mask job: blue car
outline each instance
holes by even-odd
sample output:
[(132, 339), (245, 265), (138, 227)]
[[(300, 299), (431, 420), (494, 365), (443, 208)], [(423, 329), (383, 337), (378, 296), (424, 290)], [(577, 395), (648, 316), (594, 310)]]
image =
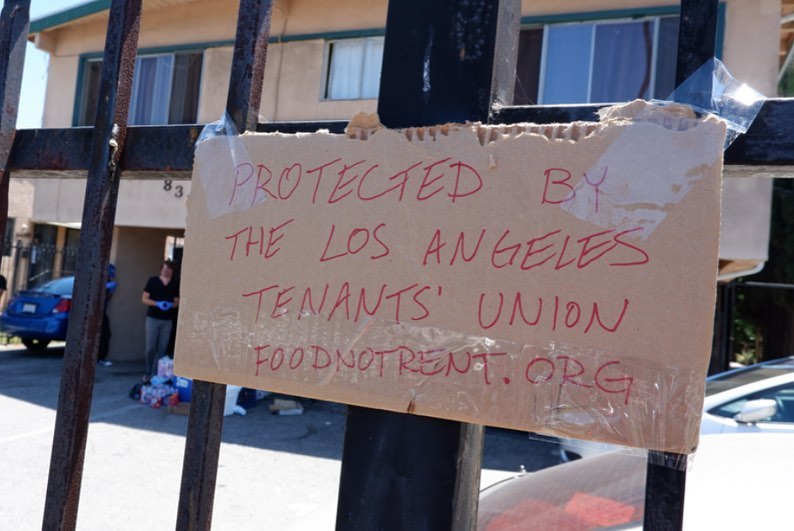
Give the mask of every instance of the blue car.
[[(6, 309), (0, 316), (0, 331), (8, 335), (21, 338), (23, 344), (30, 350), (44, 350), (52, 340), (66, 340), (69, 312), (71, 308), (74, 277), (69, 276), (47, 282), (36, 288), (20, 292), (17, 296), (11, 299)], [(107, 282), (108, 295), (112, 292), (117, 283)]]

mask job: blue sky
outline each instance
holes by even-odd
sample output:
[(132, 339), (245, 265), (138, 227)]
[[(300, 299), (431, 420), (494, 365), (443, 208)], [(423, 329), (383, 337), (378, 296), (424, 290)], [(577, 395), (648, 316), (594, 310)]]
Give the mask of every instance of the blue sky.
[[(36, 49), (33, 44), (28, 43), (27, 47), (20, 100), (17, 128), (19, 129), (40, 127), (42, 115), (47, 73), (47, 54)], [(85, 4), (88, 0), (31, 0), (31, 21), (47, 15), (67, 9), (76, 5)]]

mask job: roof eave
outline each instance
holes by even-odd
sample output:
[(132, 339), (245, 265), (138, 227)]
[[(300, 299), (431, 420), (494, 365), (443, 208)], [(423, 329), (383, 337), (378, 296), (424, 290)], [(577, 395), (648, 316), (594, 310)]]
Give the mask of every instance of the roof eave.
[(31, 21), (29, 30), (29, 34), (37, 34), (62, 25), (68, 24), (76, 20), (110, 9), (111, 0), (92, 0), (90, 2)]

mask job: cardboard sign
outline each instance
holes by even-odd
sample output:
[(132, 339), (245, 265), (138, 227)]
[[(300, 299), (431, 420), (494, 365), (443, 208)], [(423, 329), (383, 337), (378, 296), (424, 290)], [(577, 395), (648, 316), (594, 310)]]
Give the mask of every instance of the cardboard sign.
[(525, 124), (505, 126), (453, 125), (405, 130), (351, 127), (348, 134), (254, 134), (210, 139), (197, 145), (185, 247), (175, 372), (193, 378), (365, 406), (524, 430), (686, 453), (696, 448), (711, 338), (715, 292), (724, 123), (715, 118), (696, 119), (679, 108), (658, 109), (639, 102), (609, 110), (600, 122), (544, 126)]

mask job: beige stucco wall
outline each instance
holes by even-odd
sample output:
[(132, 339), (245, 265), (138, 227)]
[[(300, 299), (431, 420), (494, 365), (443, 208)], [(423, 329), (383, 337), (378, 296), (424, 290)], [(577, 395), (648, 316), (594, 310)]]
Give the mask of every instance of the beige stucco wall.
[[(375, 100), (360, 102), (334, 102), (320, 101), (320, 82), (323, 63), (324, 40), (294, 42), (270, 45), (262, 110), (262, 119), (295, 120), (348, 118), (360, 110), (374, 111)], [(234, 39), (238, 2), (230, 0), (196, 1), (142, 13), (140, 48), (165, 47), (184, 44), (230, 42)], [(87, 23), (77, 23), (48, 31), (46, 42), (47, 51), (51, 53), (43, 127), (67, 127), (71, 125), (76, 91), (78, 62), (81, 54), (102, 52), (105, 39), (106, 19), (102, 17)], [(386, 0), (354, 0), (342, 3), (328, 0), (289, 0), (275, 3), (270, 36), (299, 35), (355, 29), (381, 28), (385, 26)], [(231, 59), (231, 45), (220, 48), (209, 48), (205, 57), (199, 107), (199, 122), (207, 122), (219, 119), (225, 105)], [(284, 76), (278, 84), (273, 81), (280, 75)]]
[(9, 183), (9, 197), (8, 216), (16, 219), (16, 227), (15, 231), (21, 235), (21, 227), (28, 224), (34, 198), (34, 184), (29, 180), (12, 178)]
[[(186, 201), (191, 185), (190, 181), (173, 181), (167, 184), (165, 180), (143, 181), (121, 180), (116, 216), (116, 225), (158, 228), (184, 228), (186, 221)], [(37, 179), (35, 183), (36, 189), (35, 196), (32, 201), (32, 220), (39, 222), (50, 222), (66, 224), (80, 224), (82, 217), (82, 209), (85, 193), (86, 181), (77, 179)]]
[[(321, 92), (325, 40), (319, 39), (270, 45), (261, 110), (262, 120), (344, 119), (361, 110), (373, 111), (377, 105), (374, 100), (352, 101), (322, 101)], [(780, 0), (728, 0), (727, 5), (723, 58), (730, 71), (768, 96), (774, 95), (778, 62), (777, 48), (780, 11)], [(144, 10), (139, 47), (147, 48), (195, 43), (233, 41), (238, 2), (231, 0), (202, 1), (198, 0), (155, 10)], [(51, 54), (44, 127), (62, 127), (71, 125), (77, 79), (77, 67), (80, 54), (101, 51), (104, 45), (106, 22), (101, 16), (92, 22), (76, 23), (49, 31), (44, 41)], [(270, 37), (303, 35), (346, 30), (381, 28), (385, 26), (387, 0), (353, 0), (342, 2), (327, 0), (283, 0), (275, 4)], [(199, 108), (199, 121), (204, 122), (218, 120), (225, 104), (228, 74), (231, 62), (231, 46), (210, 49), (206, 53)], [(541, 15), (626, 9), (627, 2), (619, 0), (586, 0), (562, 3), (554, 0), (522, 0), (522, 15)], [(634, 0), (630, 6), (647, 7), (678, 4), (670, 1)]]
[(228, 79), (230, 74), (233, 49), (229, 47), (212, 48), (205, 51), (202, 67), (201, 88), (197, 119), (201, 123), (208, 123), (219, 119), (224, 112), (228, 87)]
[(79, 59), (77, 55), (61, 57), (51, 55), (48, 62), (47, 79), (47, 85), (42, 122), (42, 127), (48, 128), (59, 127), (68, 127), (72, 125), (72, 117), (75, 100), (75, 89), (77, 82)]
[(766, 260), (768, 256), (768, 244), (770, 232), (771, 201), (773, 188), (773, 180), (766, 178), (731, 177), (724, 179), (722, 205), (723, 210), (731, 214), (722, 218), (719, 257), (724, 260)]
[(725, 34), (723, 50), (723, 59), (726, 66), (734, 77), (748, 84), (768, 97), (776, 97), (778, 66), (779, 32), (781, 9), (781, 0), (769, 0), (739, 1), (735, 0), (727, 4)]

